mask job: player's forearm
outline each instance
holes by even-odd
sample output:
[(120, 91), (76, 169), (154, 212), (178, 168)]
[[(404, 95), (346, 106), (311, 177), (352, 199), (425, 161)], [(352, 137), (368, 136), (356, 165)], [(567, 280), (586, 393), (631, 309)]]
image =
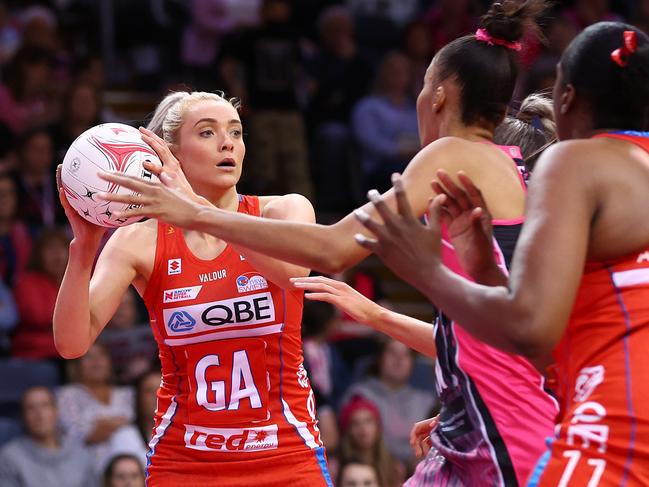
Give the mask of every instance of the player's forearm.
[(295, 222), (262, 218), (211, 208), (201, 207), (190, 227), (198, 231), (210, 234), (234, 244), (293, 264), (327, 273), (336, 273), (354, 263), (351, 258), (355, 244), (351, 234), (347, 235), (334, 226), (328, 226), (311, 223)]
[(432, 324), (395, 312), (379, 306), (374, 318), (367, 324), (376, 330), (389, 336), (394, 339), (403, 343), (409, 347), (427, 356), (432, 357), (436, 357), (436, 350), (434, 338), (434, 329)]
[(91, 330), (91, 316), (89, 306), (89, 285), (95, 253), (83, 248), (74, 241), (70, 244), (70, 250), (68, 264), (58, 294), (53, 317), (53, 328), (55, 344), (58, 351), (64, 358), (75, 358), (85, 354), (93, 340)]
[(530, 356), (537, 356), (546, 350), (541, 350), (544, 340), (540, 337), (541, 330), (534, 318), (534, 311), (505, 286), (486, 286), (472, 282), (456, 274), (442, 265), (438, 265), (427, 275), (427, 279), (419, 281), (420, 285), (416, 286), (425, 296), (448, 316), (481, 341), (507, 352)]

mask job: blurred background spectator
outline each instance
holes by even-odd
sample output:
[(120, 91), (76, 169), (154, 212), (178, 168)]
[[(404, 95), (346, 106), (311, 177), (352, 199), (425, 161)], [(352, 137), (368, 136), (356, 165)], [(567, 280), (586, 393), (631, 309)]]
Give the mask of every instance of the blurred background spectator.
[(25, 269), (31, 253), (32, 241), (27, 227), (23, 221), (18, 218), (18, 210), (19, 202), (15, 179), (7, 172), (0, 172), (0, 272), (4, 283), (13, 288), (18, 276)]
[(93, 460), (81, 446), (64, 439), (59, 430), (59, 410), (53, 392), (47, 388), (38, 386), (29, 389), (23, 394), (21, 405), (24, 434), (12, 440), (0, 450), (0, 484), (4, 487), (40, 487), (48, 485), (57, 485), (69, 487), (93, 487), (97, 485), (97, 478), (95, 474)]
[(136, 412), (135, 423), (144, 443), (148, 445), (150, 440), (153, 435), (154, 419), (154, 415), (157, 408), (157, 397), (156, 395), (161, 383), (161, 376), (160, 367), (156, 367), (141, 376), (136, 386)]
[(18, 277), (15, 287), (16, 302), (20, 318), (12, 337), (12, 356), (33, 359), (49, 359), (57, 361), (61, 361), (58, 353), (55, 348), (52, 326), (52, 318), (59, 286), (63, 278), (68, 258), (68, 245), (70, 240), (66, 233), (58, 229), (49, 229), (42, 232), (35, 242), (26, 271)]
[(43, 228), (65, 223), (66, 219), (58, 198), (55, 179), (55, 162), (54, 143), (51, 134), (45, 127), (28, 129), (22, 135), (18, 144), (17, 153), (17, 165), (15, 173), (16, 186), (20, 203), (18, 207), (18, 215), (28, 226), (32, 236), (38, 234), (39, 230)]
[(112, 318), (100, 335), (99, 340), (109, 352), (113, 366), (114, 378), (116, 383), (125, 385), (134, 383), (144, 374), (150, 370), (151, 365), (157, 354), (157, 346), (148, 322), (139, 322), (137, 303), (140, 299), (133, 288), (129, 288), (123, 297), (121, 302)]
[(340, 425), (342, 436), (339, 454), (340, 465), (344, 465), (351, 462), (361, 462), (372, 466), (377, 472), (380, 485), (390, 487), (401, 486), (405, 478), (405, 470), (403, 465), (393, 457), (386, 446), (382, 431), (380, 413), (374, 404), (361, 396), (353, 396), (340, 411)]
[(415, 423), (430, 416), (435, 404), (434, 394), (430, 391), (417, 390), (408, 383), (413, 371), (416, 353), (400, 342), (390, 339), (384, 339), (381, 343), (381, 347), (374, 363), (368, 371), (371, 376), (353, 385), (348, 389), (347, 396), (352, 400), (357, 397), (361, 397), (375, 405), (380, 413), (383, 434), (389, 451), (396, 458), (409, 467), (414, 465), (415, 458), (409, 443), (409, 435), (411, 426)]
[(101, 473), (112, 457), (119, 453), (130, 453), (136, 455), (144, 465), (147, 449), (134, 425), (135, 415), (135, 394), (132, 387), (116, 386), (112, 384), (112, 369), (109, 353), (103, 345), (95, 343), (85, 355), (71, 363), (71, 383), (60, 387), (57, 394), (60, 407), (66, 412), (61, 419), (64, 430), (72, 438), (85, 447), (93, 457), (97, 473)]
[(376, 189), (383, 192), (391, 187), (390, 176), (393, 172), (402, 172), (407, 164), (420, 148), (418, 133), (416, 108), (411, 85), (412, 68), (409, 60), (402, 52), (393, 51), (388, 53), (382, 61), (378, 71), (374, 93), (361, 99), (354, 108), (352, 118), (352, 128), (360, 146), (360, 156), (366, 189)]
[(121, 454), (112, 458), (106, 467), (103, 477), (103, 482), (102, 487), (143, 487), (145, 484), (145, 477), (142, 465), (138, 458), (132, 455), (126, 454)]
[(379, 481), (378, 473), (373, 465), (357, 462), (350, 462), (341, 467), (336, 485), (340, 487), (381, 487), (382, 485)]

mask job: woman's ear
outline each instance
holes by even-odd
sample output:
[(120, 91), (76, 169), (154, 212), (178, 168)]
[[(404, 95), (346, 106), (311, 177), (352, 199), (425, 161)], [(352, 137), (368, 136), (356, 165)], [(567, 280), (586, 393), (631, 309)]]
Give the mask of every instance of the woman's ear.
[(440, 84), (435, 90), (433, 98), (433, 110), (436, 114), (441, 110), (446, 102), (446, 93), (444, 87)]
[(573, 107), (575, 98), (575, 90), (573, 85), (569, 84), (565, 86), (565, 88), (561, 96), (559, 101), (560, 113), (563, 115), (567, 114)]

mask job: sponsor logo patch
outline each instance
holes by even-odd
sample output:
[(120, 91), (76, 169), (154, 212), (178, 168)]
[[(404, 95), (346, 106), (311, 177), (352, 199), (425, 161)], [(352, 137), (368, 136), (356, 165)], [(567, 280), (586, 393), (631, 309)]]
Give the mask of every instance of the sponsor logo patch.
[(181, 301), (197, 299), (196, 298), (202, 288), (202, 284), (198, 286), (193, 286), (189, 287), (172, 289), (163, 291), (163, 303), (171, 303)]
[(178, 258), (176, 259), (168, 259), (168, 275), (174, 275), (181, 274), (182, 270), (182, 259)]
[(220, 270), (207, 273), (199, 274), (199, 279), (201, 283), (209, 282), (214, 281), (220, 280), (228, 276), (225, 268)]
[(184, 311), (176, 311), (171, 314), (167, 323), (168, 328), (173, 332), (187, 332), (192, 330), (196, 324), (196, 320), (188, 313)]
[(605, 369), (601, 364), (596, 366), (582, 368), (579, 372), (575, 385), (575, 394), (574, 398), (575, 402), (582, 402), (588, 399), (598, 385), (604, 381)]
[[(275, 322), (275, 311), (271, 293), (266, 292), (248, 295), (230, 299), (167, 309), (163, 309), (163, 315), (169, 334), (180, 335), (205, 331), (215, 331), (215, 329), (225, 329), (235, 327)], [(179, 313), (188, 320), (192, 319), (195, 323), (194, 327), (171, 326), (172, 316)]]
[(237, 277), (236, 281), (237, 289), (239, 293), (243, 293), (257, 290), (266, 289), (268, 288), (268, 283), (265, 278), (257, 274), (251, 273), (247, 273)]
[(238, 429), (232, 428), (210, 428), (186, 424), (184, 438), (186, 447), (191, 449), (205, 451), (212, 451), (226, 453), (236, 453), (276, 449), (278, 445), (277, 432), (278, 428), (277, 425), (262, 426), (253, 428)]

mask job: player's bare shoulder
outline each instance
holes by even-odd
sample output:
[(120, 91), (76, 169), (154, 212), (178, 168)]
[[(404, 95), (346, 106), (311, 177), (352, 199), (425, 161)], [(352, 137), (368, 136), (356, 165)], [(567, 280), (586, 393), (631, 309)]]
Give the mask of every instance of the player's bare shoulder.
[(130, 262), (140, 274), (148, 276), (152, 270), (155, 258), (155, 254), (157, 234), (157, 220), (150, 219), (145, 221), (118, 228), (110, 238), (105, 248), (105, 252), (120, 254)]
[(267, 196), (259, 197), (261, 216), (265, 218), (288, 220), (311, 221), (315, 221), (315, 216), (313, 206), (309, 200), (305, 196), (295, 193), (278, 196)]

